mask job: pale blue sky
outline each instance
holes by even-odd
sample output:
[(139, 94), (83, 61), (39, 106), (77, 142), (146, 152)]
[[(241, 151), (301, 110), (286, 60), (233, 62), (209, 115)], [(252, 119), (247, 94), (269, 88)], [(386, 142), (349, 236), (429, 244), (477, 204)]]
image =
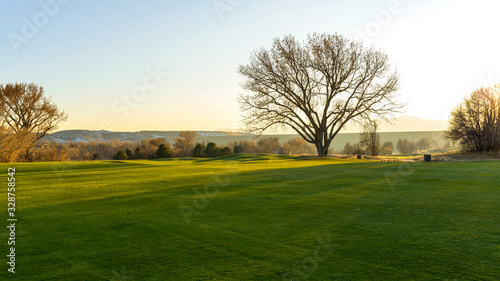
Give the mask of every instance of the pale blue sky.
[[(240, 89), (241, 78), (236, 73), (238, 65), (247, 62), (251, 51), (258, 48), (270, 46), (272, 39), (288, 34), (304, 39), (308, 33), (317, 32), (341, 33), (356, 38), (358, 30), (372, 29), (368, 41), (387, 52), (400, 71), (402, 100), (409, 103), (406, 114), (429, 119), (446, 119), (451, 108), (481, 83), (500, 82), (500, 44), (497, 33), (499, 4), (495, 1), (478, 0), (474, 1), (415, 1), (411, 0), (391, 1), (324, 1), (320, 0), (266, 1), (235, 0), (153, 1), (42, 0), (38, 1), (2, 1), (0, 5), (0, 83), (19, 82), (33, 82), (42, 85), (55, 102), (69, 114), (70, 118), (60, 129), (105, 129), (129, 131), (144, 130), (212, 130), (238, 127), (240, 113), (236, 99)], [(145, 79), (147, 87), (146, 94), (131, 96), (132, 92), (142, 86)], [(150, 78), (150, 72), (156, 69), (160, 72), (158, 79)], [(45, 10), (40, 3), (52, 3)], [(25, 26), (32, 24), (38, 30), (34, 31)]]

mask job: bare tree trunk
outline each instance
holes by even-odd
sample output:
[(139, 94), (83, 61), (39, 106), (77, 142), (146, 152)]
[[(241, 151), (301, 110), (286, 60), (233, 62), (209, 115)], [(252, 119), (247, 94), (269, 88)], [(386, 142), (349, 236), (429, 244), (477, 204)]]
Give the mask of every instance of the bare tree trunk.
[(328, 154), (329, 150), (328, 146), (327, 146), (320, 144), (316, 144), (317, 154), (318, 152), (318, 157), (328, 157)]
[(30, 151), (31, 149), (31, 147), (28, 147), (26, 150), (26, 161), (29, 162), (33, 162), (33, 158)]

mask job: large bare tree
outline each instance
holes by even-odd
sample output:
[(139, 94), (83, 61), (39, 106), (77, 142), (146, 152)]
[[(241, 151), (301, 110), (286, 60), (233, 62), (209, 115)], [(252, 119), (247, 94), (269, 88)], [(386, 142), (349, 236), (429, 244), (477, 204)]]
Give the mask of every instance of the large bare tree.
[(500, 152), (500, 83), (492, 87), (480, 88), (476, 90), (451, 112), (450, 125), (445, 137), (451, 140), (460, 142), (463, 149), (470, 152)]
[(277, 125), (292, 128), (305, 140), (315, 146), (319, 156), (327, 156), (329, 147), (335, 137), (348, 122), (369, 118), (387, 118), (404, 107), (396, 101), (399, 82), (398, 72), (392, 72), (388, 56), (381, 51), (366, 47), (361, 43), (349, 40), (339, 34), (314, 34), (309, 36), (307, 42), (300, 42), (290, 35), (283, 38), (276, 38), (271, 49), (260, 49), (252, 53), (248, 64), (240, 65), (238, 71), (245, 79), (243, 87), (247, 92), (239, 96), (240, 108), (245, 112), (244, 121), (247, 131), (261, 134), (264, 130)]
[[(35, 142), (42, 138), (48, 133), (56, 129), (59, 123), (67, 119), (67, 115), (62, 111), (45, 96), (44, 89), (36, 84), (17, 83), (13, 84), (0, 85), (0, 118), (4, 126), (9, 129), (14, 136), (23, 136), (24, 140), (30, 139), (30, 144), (23, 144), (27, 146), (26, 153), (29, 159), (29, 150), (34, 146)], [(28, 138), (25, 136), (31, 136)]]

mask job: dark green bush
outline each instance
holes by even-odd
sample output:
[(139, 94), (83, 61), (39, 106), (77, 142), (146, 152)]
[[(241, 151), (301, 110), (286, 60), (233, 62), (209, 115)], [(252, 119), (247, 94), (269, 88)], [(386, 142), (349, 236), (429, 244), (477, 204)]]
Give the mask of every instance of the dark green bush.
[(211, 157), (209, 158), (218, 157), (216, 156), (217, 152), (217, 145), (215, 143), (211, 142), (209, 142), (206, 147), (204, 153), (206, 157)]
[(197, 144), (196, 144), (192, 152), (193, 157), (203, 157), (206, 155), (204, 154), (205, 146), (203, 144), (199, 143)]
[(123, 150), (119, 150), (115, 155), (113, 158), (115, 160), (127, 160), (128, 158), (128, 157), (125, 151)]
[(172, 157), (172, 153), (170, 149), (167, 145), (163, 144), (161, 144), (158, 148), (156, 152), (156, 157), (157, 159), (166, 158), (170, 158)]
[(232, 151), (230, 147), (225, 147), (221, 150), (222, 156), (233, 154), (232, 153)]

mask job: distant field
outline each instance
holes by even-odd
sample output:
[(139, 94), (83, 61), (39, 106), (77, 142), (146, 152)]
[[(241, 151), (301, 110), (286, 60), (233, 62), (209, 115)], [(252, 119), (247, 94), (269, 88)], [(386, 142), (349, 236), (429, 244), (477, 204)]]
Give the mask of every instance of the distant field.
[[(8, 235), (5, 229), (1, 232), (4, 267), (0, 280), (315, 280), (497, 280), (500, 275), (500, 161), (470, 162), (400, 163), (374, 162), (362, 160), (302, 160), (292, 157), (265, 155), (233, 155), (222, 159), (176, 159), (164, 161), (105, 161), (70, 163), (39, 163), (1, 164), (2, 182), (6, 183), (7, 167), (16, 166), (17, 200), (17, 262), (15, 279), (6, 271), (7, 239)], [(6, 207), (4, 202), (4, 221), (6, 225)]]

